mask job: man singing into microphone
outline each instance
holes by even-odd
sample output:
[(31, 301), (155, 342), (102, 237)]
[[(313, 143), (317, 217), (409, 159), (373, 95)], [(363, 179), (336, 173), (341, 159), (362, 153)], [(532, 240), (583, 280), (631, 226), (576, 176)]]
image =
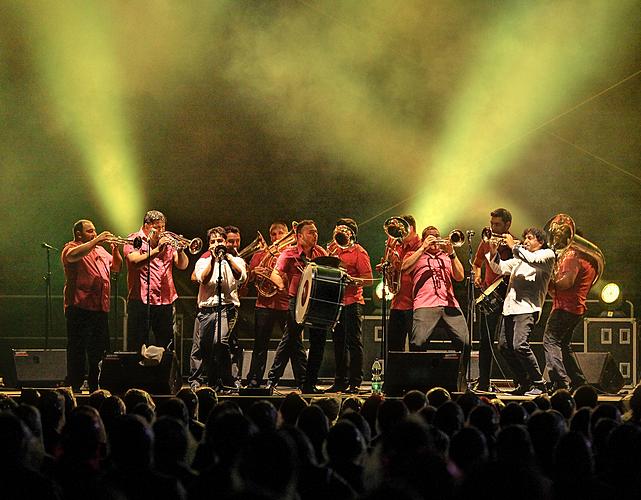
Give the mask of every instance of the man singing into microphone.
[(110, 232), (105, 231), (97, 235), (94, 225), (90, 220), (79, 220), (73, 227), (74, 240), (69, 242), (64, 246), (61, 256), (65, 275), (64, 304), (67, 327), (67, 382), (75, 391), (79, 391), (83, 383), (85, 372), (85, 357), (88, 362), (88, 383), (90, 391), (98, 389), (98, 365), (104, 353), (109, 347), (108, 314), (110, 307), (110, 272), (119, 272), (123, 260), (116, 245), (111, 244), (111, 254), (99, 245), (114, 237)]
[(182, 270), (187, 268), (189, 261), (183, 249), (177, 250), (171, 244), (171, 239), (163, 235), (167, 218), (161, 211), (151, 210), (145, 214), (142, 227), (139, 231), (128, 236), (129, 241), (139, 237), (142, 241), (142, 248), (136, 249), (131, 245), (125, 245), (124, 252), (128, 267), (128, 321), (129, 349), (139, 351), (143, 344), (149, 345), (149, 332), (153, 330), (156, 346), (168, 347), (173, 338), (174, 303), (178, 297), (173, 278), (173, 265)]
[(208, 230), (209, 251), (204, 253), (196, 263), (194, 273), (199, 284), (197, 325), (195, 329), (191, 357), (191, 369), (190, 384), (194, 389), (205, 383), (221, 390), (233, 387), (235, 381), (231, 371), (230, 336), (236, 321), (239, 304), (238, 285), (246, 279), (246, 266), (243, 259), (229, 253), (225, 244), (227, 233), (223, 227), (218, 226)]

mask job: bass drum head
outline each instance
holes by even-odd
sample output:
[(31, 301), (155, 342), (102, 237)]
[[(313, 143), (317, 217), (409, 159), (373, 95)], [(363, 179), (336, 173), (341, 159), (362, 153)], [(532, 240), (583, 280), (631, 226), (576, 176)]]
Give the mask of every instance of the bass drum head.
[(296, 301), (295, 318), (298, 324), (303, 324), (311, 301), (313, 281), (314, 272), (316, 267), (314, 264), (308, 264), (304, 270), (301, 277), (298, 288)]

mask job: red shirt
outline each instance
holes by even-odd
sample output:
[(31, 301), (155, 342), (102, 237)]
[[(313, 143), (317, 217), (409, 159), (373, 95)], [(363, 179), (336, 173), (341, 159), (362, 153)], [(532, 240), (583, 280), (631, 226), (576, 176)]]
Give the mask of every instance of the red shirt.
[[(391, 308), (398, 310), (413, 310), (413, 295), (412, 291), (413, 287), (413, 280), (411, 274), (405, 272), (401, 274), (399, 290), (394, 296), (391, 303)], [(414, 234), (398, 248), (401, 263), (407, 254), (416, 251), (421, 245), (421, 241), (417, 234)]]
[[(341, 266), (350, 276), (357, 277), (371, 275), (372, 271), (370, 259), (366, 250), (359, 244), (353, 244), (350, 248), (344, 249), (338, 249), (335, 255), (341, 259)], [(363, 290), (363, 286), (351, 285), (347, 285), (345, 288), (343, 303), (345, 305), (356, 303), (364, 304)]]
[(64, 296), (64, 308), (72, 306), (87, 310), (108, 312), (110, 308), (110, 271), (113, 258), (102, 246), (96, 246), (85, 256), (81, 260), (71, 263), (65, 262), (65, 256), (73, 248), (82, 244), (81, 242), (71, 241), (64, 246), (61, 255), (65, 275)]
[[(166, 245), (162, 251), (151, 259), (150, 264), (151, 268), (150, 279), (150, 297), (149, 304), (154, 305), (165, 305), (173, 303), (178, 297), (173, 278), (173, 261), (176, 250), (171, 245)], [(147, 262), (138, 266), (128, 265), (128, 299), (140, 301), (147, 304)], [(143, 242), (139, 252), (143, 254), (149, 253), (149, 242), (142, 229), (138, 232), (130, 234), (127, 239), (133, 239), (140, 236)], [(135, 251), (132, 245), (124, 245), (124, 257)]]
[(414, 302), (414, 310), (421, 308), (443, 306), (460, 307), (454, 293), (452, 282), (452, 261), (446, 253), (439, 251), (436, 255), (425, 253), (419, 258), (415, 266), (411, 272), (413, 280)]
[[(485, 256), (486, 253), (490, 252), (490, 247), (489, 242), (481, 241), (478, 247), (474, 258), (473, 265), (481, 268), (485, 267), (485, 271), (483, 281), (483, 289), (485, 289), (497, 280), (501, 275), (494, 273), (494, 272), (489, 265)], [(501, 260), (508, 260), (513, 257), (512, 252), (508, 246), (504, 244), (498, 246), (497, 252), (499, 255)]]
[(579, 252), (577, 252), (573, 249), (568, 249), (559, 262), (556, 274), (557, 278), (561, 277), (568, 272), (577, 272), (573, 285), (569, 288), (564, 290), (556, 289), (553, 301), (553, 309), (560, 309), (574, 314), (581, 315), (585, 313), (586, 309), (586, 299), (591, 287), (597, 271), (594, 265)]
[(275, 268), (281, 276), (286, 275), (289, 281), (288, 293), (289, 297), (295, 297), (297, 294), (298, 287), (302, 272), (308, 263), (315, 258), (321, 256), (327, 256), (327, 252), (317, 244), (312, 250), (312, 255), (309, 259), (304, 256), (302, 247), (298, 244), (286, 249), (280, 254), (277, 260)]
[[(286, 288), (282, 291), (278, 291), (273, 297), (265, 297), (259, 294), (257, 295), (256, 306), (258, 308), (265, 308), (279, 310), (288, 310), (288, 296), (287, 283), (285, 283)], [(250, 272), (260, 265), (263, 258), (267, 255), (267, 251), (261, 251), (254, 254), (249, 264)], [(272, 258), (277, 259), (277, 256)], [(268, 263), (266, 262), (262, 264)]]

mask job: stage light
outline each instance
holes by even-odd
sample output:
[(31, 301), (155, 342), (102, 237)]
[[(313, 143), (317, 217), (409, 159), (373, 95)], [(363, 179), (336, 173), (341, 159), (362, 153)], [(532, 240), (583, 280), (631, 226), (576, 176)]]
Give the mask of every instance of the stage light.
[[(377, 299), (377, 303), (378, 305), (382, 301), (384, 284), (383, 280), (381, 279), (375, 288), (375, 298)], [(386, 294), (386, 298), (388, 302), (392, 300), (394, 296), (394, 294), (390, 292), (389, 288), (385, 286)]]
[(605, 304), (612, 304), (616, 302), (620, 297), (621, 293), (620, 292), (620, 288), (618, 284), (612, 282), (606, 284), (603, 288), (600, 293), (600, 300)]

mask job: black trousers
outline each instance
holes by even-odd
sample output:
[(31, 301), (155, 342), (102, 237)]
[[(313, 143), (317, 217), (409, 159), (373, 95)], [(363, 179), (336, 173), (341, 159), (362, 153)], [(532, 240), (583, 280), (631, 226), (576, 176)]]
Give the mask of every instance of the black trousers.
[(274, 325), (277, 323), (281, 331), (284, 332), (287, 319), (288, 311), (257, 307), (255, 310), (254, 336), (255, 334), (251, 363), (247, 377), (247, 381), (254, 381), (258, 383), (262, 383), (264, 378), (267, 360), (269, 342)]
[(281, 378), (288, 363), (291, 360), (294, 377), (298, 385), (313, 385), (317, 383), (319, 370), (323, 357), (327, 331), (323, 329), (309, 327), (309, 355), (306, 359), (302, 336), (304, 329), (304, 325), (298, 324), (295, 319), (296, 296), (290, 299), (285, 330), (277, 348), (274, 361), (268, 375), (269, 381), (276, 382)]
[(335, 385), (344, 386), (348, 385), (358, 387), (362, 383), (363, 375), (363, 353), (362, 328), (363, 306), (357, 302), (343, 307), (340, 316), (339, 321), (336, 325), (332, 335), (334, 349), (336, 370), (335, 377)]
[[(195, 336), (191, 354), (193, 371), (190, 377), (190, 382), (196, 381), (202, 384), (207, 384), (213, 387), (221, 386), (233, 387), (235, 379), (232, 375), (230, 345), (230, 336), (237, 319), (237, 308), (231, 304), (225, 306), (200, 309), (196, 319), (198, 324), (198, 330)], [(219, 335), (219, 317), (221, 321)]]
[(413, 324), (413, 310), (408, 310), (390, 309), (387, 334), (388, 338), (387, 341), (388, 351), (404, 351), (406, 342), (411, 335)]
[[(128, 348), (129, 350), (138, 352), (143, 344), (150, 345), (150, 340), (149, 332), (147, 328), (147, 305), (140, 301), (134, 300), (128, 300), (127, 318)], [(174, 304), (168, 304), (166, 305), (151, 305), (150, 310), (150, 328), (154, 336), (154, 340), (153, 345), (167, 348), (173, 339), (174, 333), (174, 314), (175, 316)]]
[(92, 311), (70, 306), (65, 311), (67, 331), (67, 384), (77, 391), (82, 386), (86, 372), (84, 368), (88, 367), (87, 376), (87, 382), (91, 391), (98, 389), (99, 364), (105, 352), (109, 350), (108, 312)]
[(487, 314), (483, 313), (479, 315), (480, 320), (479, 335), (479, 374), (478, 385), (482, 387), (489, 387), (493, 362), (493, 350), (492, 343), (497, 331), (501, 317), (501, 310)]
[(545, 352), (545, 358), (549, 373), (550, 381), (560, 387), (567, 387), (572, 386), (577, 387), (586, 383), (585, 377), (572, 354), (571, 343), (574, 330), (582, 316), (558, 309), (554, 309), (548, 318), (543, 338), (543, 344)]

